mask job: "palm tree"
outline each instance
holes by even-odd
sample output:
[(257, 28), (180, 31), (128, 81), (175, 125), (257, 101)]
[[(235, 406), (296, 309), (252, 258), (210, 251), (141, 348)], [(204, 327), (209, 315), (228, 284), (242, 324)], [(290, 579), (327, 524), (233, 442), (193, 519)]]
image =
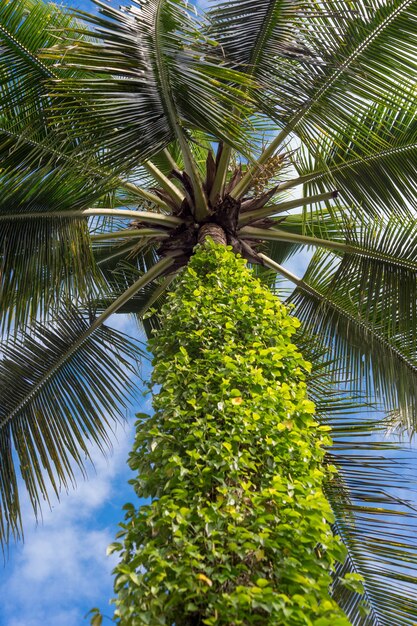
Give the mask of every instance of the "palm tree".
[[(380, 438), (387, 424), (355, 415), (355, 407), (372, 405), (388, 413), (391, 426), (413, 434), (416, 409), (417, 260), (416, 253), (417, 110), (415, 91), (417, 72), (417, 4), (414, 0), (332, 1), (321, 3), (270, 0), (217, 2), (202, 16), (179, 0), (150, 0), (116, 9), (95, 0), (99, 14), (70, 13), (42, 0), (0, 0), (0, 141), (2, 193), (0, 203), (2, 356), (0, 418), (0, 537), (3, 544), (21, 532), (16, 464), (37, 514), (42, 501), (73, 482), (73, 464), (82, 467), (92, 441), (105, 447), (112, 419), (122, 415), (140, 349), (137, 343), (104, 324), (113, 313), (130, 313), (149, 334), (160, 324), (153, 308), (163, 303), (167, 289), (177, 283), (198, 242), (210, 237), (228, 245), (252, 264), (264, 283), (274, 290), (279, 276), (295, 286), (286, 300), (302, 323), (295, 342), (314, 366), (308, 382), (321, 422), (333, 426), (333, 457), (340, 474), (326, 489), (336, 517), (335, 529), (348, 548), (348, 558), (338, 570), (364, 574), (367, 618), (358, 610), (364, 599), (335, 581), (333, 593), (354, 624), (412, 624), (416, 619), (416, 543), (411, 530), (414, 519), (403, 490), (410, 488), (410, 476), (396, 471), (405, 460), (400, 445)], [(292, 274), (285, 262), (304, 251), (313, 251), (304, 276)]]

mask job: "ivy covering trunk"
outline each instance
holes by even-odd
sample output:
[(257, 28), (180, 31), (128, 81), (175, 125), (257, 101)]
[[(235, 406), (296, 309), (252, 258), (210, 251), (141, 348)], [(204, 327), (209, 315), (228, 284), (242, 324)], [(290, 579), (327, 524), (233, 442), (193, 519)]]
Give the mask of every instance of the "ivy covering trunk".
[(121, 560), (116, 570), (116, 615), (122, 625), (274, 625), (348, 626), (349, 621), (329, 595), (335, 561), (344, 559), (344, 546), (331, 532), (332, 511), (323, 493), (323, 482), (329, 480), (335, 468), (323, 466), (324, 447), (329, 445), (328, 428), (314, 420), (314, 404), (307, 398), (305, 377), (310, 367), (290, 340), (299, 323), (279, 300), (254, 277), (244, 261), (227, 248), (208, 241), (198, 248), (162, 313), (162, 327), (150, 344), (153, 354), (154, 416), (139, 415), (136, 439), (129, 465), (139, 473), (133, 482), (138, 497), (151, 499), (138, 509), (129, 504), (119, 540), (112, 548), (121, 552)]

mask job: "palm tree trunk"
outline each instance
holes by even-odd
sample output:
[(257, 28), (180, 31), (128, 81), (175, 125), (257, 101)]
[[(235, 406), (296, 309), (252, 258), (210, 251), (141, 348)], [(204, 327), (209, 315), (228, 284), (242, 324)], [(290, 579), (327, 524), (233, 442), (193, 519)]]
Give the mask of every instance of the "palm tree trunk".
[(225, 246), (227, 245), (227, 237), (225, 232), (222, 227), (215, 223), (206, 223), (201, 226), (199, 230), (198, 237), (198, 243), (202, 244), (207, 241), (208, 238), (210, 238), (217, 244)]
[(139, 476), (133, 481), (138, 497), (153, 499), (138, 509), (129, 504), (121, 542), (114, 547), (122, 552), (121, 564), (116, 568), (117, 616), (122, 626), (146, 624), (226, 626), (237, 625), (282, 626), (316, 624), (346, 626), (350, 623), (328, 593), (335, 561), (344, 559), (343, 545), (331, 532), (332, 513), (321, 487), (330, 476), (323, 466), (324, 446), (330, 443), (323, 429), (314, 419), (314, 406), (306, 396), (305, 372), (309, 367), (290, 340), (298, 323), (272, 293), (253, 277), (243, 260), (224, 247), (223, 238), (220, 246), (209, 240), (196, 251), (177, 289), (163, 311), (161, 330), (150, 345), (154, 355), (152, 380), (158, 391), (153, 400), (154, 416), (141, 416), (130, 464)]

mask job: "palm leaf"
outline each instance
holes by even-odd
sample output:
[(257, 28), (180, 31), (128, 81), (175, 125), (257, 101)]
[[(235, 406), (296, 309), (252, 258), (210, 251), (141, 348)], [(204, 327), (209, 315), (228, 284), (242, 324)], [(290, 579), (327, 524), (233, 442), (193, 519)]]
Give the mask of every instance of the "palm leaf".
[(270, 0), (255, 1), (250, 0), (215, 3), (207, 12), (206, 16), (209, 22), (208, 32), (219, 45), (219, 50), (241, 70), (255, 77), (260, 87), (256, 92), (256, 96), (260, 103), (261, 110), (266, 111), (274, 118), (278, 106), (285, 111), (289, 101), (294, 107), (294, 101), (298, 99), (301, 105), (300, 74), (304, 70), (300, 63), (315, 63), (314, 53), (304, 44), (301, 34), (305, 26), (305, 3)]
[(417, 234), (417, 222), (415, 218), (405, 221), (395, 217), (372, 219), (365, 215), (353, 219), (346, 210), (338, 214), (333, 210), (320, 209), (315, 212), (306, 212), (302, 215), (293, 215), (277, 220), (278, 228), (270, 228), (270, 235), (284, 240), (287, 236), (290, 243), (307, 246), (327, 248), (340, 257), (340, 261), (335, 260), (332, 281), (336, 288), (338, 284), (344, 284), (346, 289), (357, 293), (358, 314), (366, 321), (372, 320), (372, 315), (378, 315), (378, 306), (383, 306), (386, 313), (387, 332), (391, 335), (399, 333), (414, 333), (417, 319), (415, 310), (417, 298), (417, 258), (416, 254)]
[(132, 377), (135, 363), (142, 354), (138, 346), (119, 332), (104, 326), (97, 329), (94, 335), (89, 334), (90, 320), (72, 309), (58, 318), (49, 327), (37, 322), (32, 328), (30, 334), (22, 334), (2, 346), (1, 372), (0, 441), (1, 473), (0, 479), (0, 543), (7, 541), (9, 534), (18, 535), (20, 531), (19, 500), (17, 489), (15, 464), (19, 463), (20, 471), (36, 515), (40, 512), (42, 500), (48, 501), (51, 489), (57, 496), (61, 488), (67, 489), (74, 481), (73, 464), (84, 467), (84, 459), (88, 458), (91, 444), (96, 443), (101, 449), (110, 443), (108, 429), (115, 420), (123, 416), (122, 409), (132, 389)]
[[(72, 119), (82, 128), (85, 142), (95, 149), (105, 149), (105, 161), (115, 166), (129, 167), (158, 153), (173, 140), (179, 140), (184, 155), (185, 139), (183, 128), (197, 128), (207, 133), (226, 139), (234, 145), (243, 137), (242, 122), (231, 111), (231, 104), (241, 111), (244, 106), (240, 101), (241, 92), (237, 86), (247, 79), (211, 57), (209, 48), (197, 31), (197, 25), (181, 0), (153, 0), (140, 5), (135, 1), (130, 8), (118, 10), (97, 1), (101, 15), (78, 14), (94, 27), (94, 31), (84, 30), (80, 41), (78, 28), (72, 34), (77, 40), (77, 46), (70, 41), (71, 31), (66, 31), (62, 49), (50, 50), (48, 58), (65, 58), (65, 66), (82, 74), (57, 82), (54, 89), (56, 117), (60, 117), (66, 106), (68, 93), (81, 103), (74, 106)], [(84, 114), (85, 103), (89, 104), (94, 129)]]
[(323, 64), (317, 68), (310, 85), (305, 86), (310, 99), (297, 115), (296, 128), (309, 145), (313, 145), (316, 133), (325, 128), (329, 134), (339, 134), (340, 129), (347, 121), (353, 124), (356, 117), (368, 109), (370, 104), (382, 102), (397, 105), (401, 98), (404, 105), (416, 109), (411, 95), (416, 73), (416, 62), (413, 54), (402, 54), (414, 48), (416, 35), (415, 20), (416, 7), (413, 0), (396, 0), (392, 3), (376, 2), (369, 4), (359, 1), (352, 4), (342, 4), (328, 1), (324, 11), (309, 16), (310, 32)]
[(3, 168), (33, 169), (60, 161), (60, 167), (69, 158), (73, 166), (86, 171), (92, 160), (83, 152), (83, 159), (76, 160), (80, 155), (80, 148), (77, 144), (73, 126), (71, 134), (67, 134), (49, 115), (50, 99), (46, 96), (48, 89), (48, 82), (66, 74), (61, 71), (59, 75), (53, 61), (40, 58), (40, 50), (56, 43), (56, 30), (69, 28), (73, 20), (57, 7), (51, 4), (29, 0), (5, 1), (0, 5), (0, 45), (2, 53), (0, 57), (0, 152)]
[[(152, 162), (167, 176), (171, 176), (173, 169), (180, 171), (185, 170), (186, 166), (179, 142), (173, 141), (162, 151), (152, 157)], [(212, 148), (212, 141), (210, 136), (203, 132), (195, 130), (190, 130), (186, 133), (189, 140), (190, 149), (201, 177), (203, 180), (206, 174), (206, 164), (207, 154)]]
[[(350, 593), (335, 579), (334, 596), (347, 612), (353, 624), (377, 624), (388, 626), (394, 623), (403, 626), (415, 623), (417, 612), (417, 604), (414, 591), (417, 580), (417, 544), (413, 530), (417, 516), (417, 511), (412, 503), (415, 499), (416, 477), (411, 450), (402, 444), (384, 439), (384, 425), (373, 420), (364, 421), (362, 415), (349, 420), (339, 415), (331, 417), (329, 421), (333, 428), (332, 460), (338, 468), (342, 479), (333, 481), (328, 487), (327, 493), (336, 514), (335, 532), (341, 536), (348, 549), (349, 561), (344, 565), (364, 577), (365, 597)], [(369, 615), (366, 619), (362, 607), (369, 609)], [(342, 568), (339, 568), (338, 575), (342, 575)]]
[[(107, 288), (102, 291), (101, 297), (94, 302), (95, 308), (99, 311), (103, 311), (135, 281), (144, 276), (157, 261), (158, 255), (153, 244), (146, 241), (142, 243), (140, 241), (133, 245), (129, 244), (120, 246), (119, 255), (110, 254), (109, 260), (103, 263), (98, 259), (98, 264), (105, 277)], [(141, 331), (149, 338), (153, 336), (154, 329), (159, 328), (158, 316), (157, 312), (165, 301), (168, 290), (178, 274), (174, 269), (168, 276), (163, 276), (146, 285), (138, 291), (125, 303), (118, 309), (118, 313), (131, 315)]]
[[(63, 301), (69, 302), (75, 297), (84, 298), (95, 287), (98, 275), (94, 270), (94, 261), (91, 251), (87, 220), (81, 216), (81, 210), (97, 197), (94, 180), (80, 177), (69, 177), (67, 172), (58, 169), (53, 172), (41, 169), (30, 172), (3, 172), (0, 176), (3, 192), (0, 201), (0, 227), (1, 299), (2, 303), (1, 324), (9, 329), (12, 323), (16, 330), (38, 316), (44, 318)], [(65, 212), (71, 212), (71, 217), (65, 218)], [(81, 218), (76, 218), (78, 210)], [(32, 219), (24, 219), (29, 214)], [(54, 217), (54, 213), (58, 213), (59, 217)]]
[[(300, 27), (303, 42), (320, 62), (305, 72), (300, 63), (296, 75), (297, 93), (292, 104), (293, 82), (281, 85), (281, 92), (289, 95), (286, 106), (279, 106), (272, 116), (281, 130), (279, 134), (263, 152), (259, 162), (264, 164), (276, 149), (287, 143), (289, 138), (296, 136), (296, 145), (306, 151), (301, 179), (287, 182), (292, 186), (306, 176), (318, 174), (320, 179), (309, 193), (334, 189), (335, 180), (341, 179), (338, 186), (347, 198), (353, 199), (372, 212), (400, 210), (409, 215), (408, 199), (415, 182), (415, 169), (401, 154), (413, 150), (416, 109), (414, 90), (417, 72), (414, 50), (417, 35), (414, 0), (397, 0), (389, 3), (376, 2), (369, 5), (360, 1), (352, 3), (326, 2), (326, 6), (302, 8), (305, 28)], [(351, 174), (359, 167), (371, 164), (375, 171), (365, 169), (365, 180)], [(396, 146), (405, 168), (395, 164), (393, 150)], [(239, 192), (250, 183), (251, 177), (246, 177), (239, 188)], [(385, 177), (381, 176), (385, 163), (388, 182), (385, 187)], [(345, 162), (355, 167), (349, 173), (344, 166)], [(394, 187), (398, 176), (399, 188)]]
[[(416, 181), (416, 173), (411, 161), (404, 155), (413, 153), (416, 111), (414, 88), (417, 75), (417, 65), (413, 51), (417, 42), (416, 7), (412, 0), (397, 0), (389, 3), (374, 3), (370, 5), (360, 2), (345, 6), (358, 12), (347, 21), (323, 17), (313, 18), (311, 26), (316, 22), (315, 45), (321, 45), (320, 55), (324, 62), (316, 71), (315, 79), (304, 85), (306, 97), (304, 105), (288, 119), (288, 130), (294, 130), (307, 150), (315, 168), (324, 174), (313, 188), (323, 190), (336, 181), (343, 197), (360, 204), (373, 213), (398, 210), (409, 215), (409, 202), (415, 202), (410, 191)], [(326, 7), (337, 12), (339, 4), (329, 2)]]
[[(417, 543), (414, 531), (417, 510), (414, 506), (417, 478), (411, 448), (394, 439), (387, 439), (385, 424), (375, 406), (370, 406), (358, 390), (347, 392), (350, 383), (343, 368), (339, 370), (337, 362), (331, 360), (328, 350), (324, 349), (319, 336), (310, 334), (308, 327), (302, 326), (297, 332), (296, 344), (313, 366), (307, 380), (310, 398), (315, 402), (317, 415), (322, 423), (330, 426), (333, 443), (327, 454), (327, 463), (336, 465), (338, 472), (327, 485), (326, 494), (332, 506), (335, 517), (334, 532), (341, 537), (347, 548), (347, 559), (336, 568), (332, 590), (333, 596), (347, 614), (353, 626), (390, 625), (395, 622), (403, 626), (415, 623), (417, 612), (414, 589), (417, 582)], [(365, 594), (355, 593), (340, 581), (346, 573), (363, 575)]]
[[(282, 241), (265, 241), (257, 248), (263, 253), (277, 263), (282, 264), (288, 264), (293, 259), (297, 258), (297, 254), (300, 253), (303, 248), (300, 244)], [(275, 271), (267, 281), (271, 289), (275, 287), (278, 277)], [(278, 288), (278, 295), (281, 299), (283, 296), (280, 290)]]
[(142, 193), (134, 184), (116, 178), (115, 173), (103, 167), (99, 153), (86, 150), (88, 146), (80, 144), (80, 135), (75, 126), (73, 108), (76, 104), (86, 117), (86, 110), (82, 101), (66, 98), (63, 116), (67, 121), (71, 117), (72, 123), (68, 126), (51, 114), (51, 99), (47, 96), (51, 82), (73, 75), (74, 71), (64, 69), (53, 59), (43, 57), (42, 50), (56, 43), (58, 33), (76, 26), (75, 20), (57, 5), (29, 0), (8, 1), (0, 5), (0, 125), (0, 157), (3, 169), (27, 173), (36, 170), (52, 171), (59, 166), (60, 172), (65, 168), (70, 176), (95, 177), (95, 188), (102, 180), (102, 195), (108, 194), (110, 182), (113, 187), (121, 186), (129, 193), (141, 197), (152, 197), (152, 194)]
[(375, 104), (352, 120), (337, 135), (331, 134), (316, 137), (317, 143), (310, 154), (306, 151), (299, 152), (294, 163), (300, 174), (299, 183), (305, 182), (307, 194), (321, 193), (330, 189), (339, 189), (341, 203), (351, 207), (352, 216), (360, 216), (365, 208), (370, 215), (380, 217), (392, 213), (409, 217), (416, 206), (413, 190), (417, 177), (417, 172), (414, 158), (417, 151), (417, 113), (416, 108), (399, 101), (396, 107), (385, 104)]
[[(362, 291), (358, 290), (357, 282), (347, 283), (343, 279), (335, 281), (334, 278), (338, 271), (334, 255), (318, 252), (314, 256), (304, 278), (300, 281), (290, 300), (295, 306), (295, 313), (312, 333), (318, 335), (323, 346), (327, 346), (339, 367), (343, 370), (347, 379), (351, 379), (371, 397), (385, 404), (386, 408), (400, 410), (404, 425), (413, 431), (415, 427), (416, 387), (417, 362), (415, 353), (414, 328), (409, 324), (407, 332), (392, 332), (393, 323), (391, 319), (393, 308), (397, 307), (397, 302), (388, 301), (368, 302), (366, 316), (361, 309)], [(401, 323), (403, 330), (408, 322), (397, 320), (396, 325)]]

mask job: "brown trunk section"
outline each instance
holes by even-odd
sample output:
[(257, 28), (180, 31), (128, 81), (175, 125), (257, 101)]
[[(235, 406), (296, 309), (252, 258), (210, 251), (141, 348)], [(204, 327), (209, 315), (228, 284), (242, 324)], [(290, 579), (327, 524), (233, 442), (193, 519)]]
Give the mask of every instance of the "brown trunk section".
[(207, 237), (211, 237), (212, 240), (217, 244), (227, 246), (227, 239), (225, 231), (218, 224), (212, 223), (206, 223), (201, 226), (198, 233), (198, 241), (201, 245), (205, 241)]

